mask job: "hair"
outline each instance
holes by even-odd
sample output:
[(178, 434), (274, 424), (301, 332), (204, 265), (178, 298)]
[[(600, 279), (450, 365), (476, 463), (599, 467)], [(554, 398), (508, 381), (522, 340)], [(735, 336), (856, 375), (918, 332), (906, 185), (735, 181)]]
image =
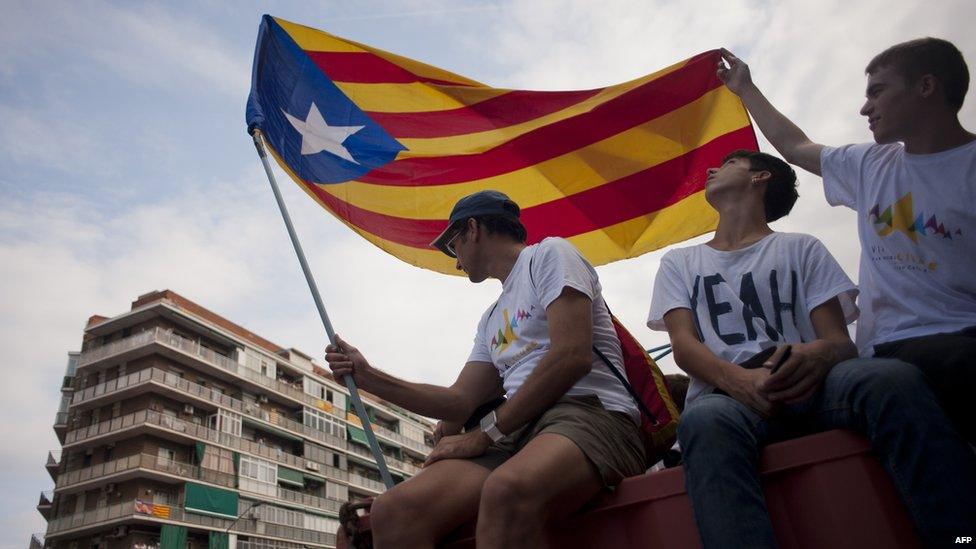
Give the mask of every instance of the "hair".
[[(488, 215), (474, 216), (473, 219), (485, 228), (489, 234), (500, 234), (509, 236), (518, 243), (525, 243), (527, 238), (527, 232), (524, 226), (519, 219), (500, 215)], [(463, 237), (467, 231), (466, 227), (462, 230), (461, 237)]]
[(791, 210), (799, 196), (796, 187), (796, 175), (793, 169), (784, 161), (774, 156), (761, 152), (745, 150), (737, 150), (728, 154), (723, 160), (723, 164), (727, 161), (734, 158), (744, 158), (749, 160), (751, 171), (768, 171), (771, 175), (766, 187), (763, 198), (764, 210), (766, 222), (773, 222), (787, 215)]
[(872, 74), (884, 67), (891, 67), (904, 77), (908, 85), (913, 85), (926, 74), (932, 74), (942, 85), (946, 102), (957, 112), (961, 109), (969, 86), (969, 71), (962, 54), (954, 44), (942, 39), (926, 37), (894, 45), (874, 57), (864, 70), (868, 74)]
[(687, 393), (689, 387), (690, 379), (687, 375), (681, 374), (666, 374), (664, 377), (671, 397), (679, 411), (679, 413), (683, 412)]

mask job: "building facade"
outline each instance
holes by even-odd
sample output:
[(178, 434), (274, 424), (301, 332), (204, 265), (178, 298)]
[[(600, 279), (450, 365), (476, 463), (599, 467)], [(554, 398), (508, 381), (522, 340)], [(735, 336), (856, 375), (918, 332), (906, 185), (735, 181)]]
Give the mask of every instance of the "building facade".
[[(85, 329), (81, 351), (69, 353), (54, 429), (63, 448), (48, 455), (46, 467), (55, 483), (53, 491), (42, 493), (37, 510), (49, 521), (43, 546), (56, 549), (294, 549), (335, 546), (339, 505), (352, 498), (376, 495), (384, 489), (360, 423), (350, 405), (347, 390), (306, 354), (276, 345), (167, 289), (140, 296), (126, 313), (110, 318), (93, 316)], [(433, 423), (365, 393), (363, 400), (394, 480), (400, 481), (417, 473), (431, 449)]]

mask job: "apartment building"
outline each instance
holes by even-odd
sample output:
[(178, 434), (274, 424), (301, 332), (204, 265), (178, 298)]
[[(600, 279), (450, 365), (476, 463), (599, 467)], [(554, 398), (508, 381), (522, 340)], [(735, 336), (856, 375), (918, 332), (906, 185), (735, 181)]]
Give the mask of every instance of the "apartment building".
[[(360, 422), (350, 407), (347, 390), (305, 353), (279, 346), (167, 289), (140, 296), (127, 312), (111, 318), (94, 316), (87, 322), (80, 352), (69, 352), (54, 429), (63, 448), (48, 454), (46, 467), (55, 483), (53, 491), (42, 493), (37, 509), (49, 523), (42, 544), (53, 549), (294, 549), (335, 546), (339, 505), (353, 497), (376, 495), (384, 489)], [(394, 479), (400, 481), (415, 474), (431, 448), (432, 422), (364, 393), (364, 403)]]

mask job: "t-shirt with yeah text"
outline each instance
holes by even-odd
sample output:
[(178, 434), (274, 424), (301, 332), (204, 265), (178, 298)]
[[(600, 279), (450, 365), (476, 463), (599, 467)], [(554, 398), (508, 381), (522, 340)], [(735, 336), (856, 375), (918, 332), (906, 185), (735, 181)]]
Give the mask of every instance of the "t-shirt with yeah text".
[[(785, 343), (809, 342), (817, 338), (809, 312), (835, 297), (839, 297), (846, 322), (853, 322), (858, 312), (854, 302), (858, 290), (820, 241), (811, 235), (792, 233), (774, 233), (745, 248), (731, 251), (720, 251), (706, 245), (675, 249), (664, 255), (656, 277), (647, 325), (653, 330), (666, 330), (663, 318), (669, 311), (679, 308), (691, 309), (702, 341), (713, 354), (729, 362), (740, 364), (764, 349)], [(686, 399), (686, 406), (712, 387), (692, 375)]]
[[(503, 286), (502, 293), (495, 304), (488, 308), (480, 320), (469, 361), (489, 362), (494, 365), (502, 379), (505, 392), (510, 397), (514, 395), (537, 366), (550, 347), (547, 307), (560, 296), (566, 287), (579, 291), (592, 300), (593, 343), (611, 362), (619, 372), (623, 372), (621, 348), (609, 312), (602, 296), (602, 290), (595, 270), (568, 241), (558, 238), (547, 238), (537, 244), (523, 248)], [(609, 372), (606, 364), (593, 353), (592, 370), (567, 391), (566, 396), (597, 395), (605, 409), (627, 413), (636, 421), (639, 417), (636, 405), (621, 383)]]
[(824, 149), (821, 154), (821, 165), (826, 198), (831, 205), (844, 205), (856, 210), (861, 247), (858, 304), (862, 312), (857, 328), (856, 339), (861, 355), (871, 356), (875, 345), (911, 337), (957, 331), (976, 324), (976, 160), (976, 140), (965, 145), (939, 153), (920, 155), (906, 153), (902, 144), (860, 144)]

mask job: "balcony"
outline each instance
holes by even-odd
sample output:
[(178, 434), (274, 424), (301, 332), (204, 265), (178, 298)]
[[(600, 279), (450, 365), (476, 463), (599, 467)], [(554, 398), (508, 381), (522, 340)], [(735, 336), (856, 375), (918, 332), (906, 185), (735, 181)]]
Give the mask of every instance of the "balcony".
[(310, 406), (318, 406), (318, 400), (291, 385), (267, 377), (256, 371), (247, 368), (230, 358), (201, 345), (197, 342), (175, 334), (171, 331), (158, 328), (154, 328), (82, 353), (78, 360), (78, 367), (82, 368), (104, 360), (121, 358), (139, 349), (153, 345), (158, 345), (184, 358), (192, 359), (243, 379), (261, 388)]
[(41, 515), (46, 519), (49, 519), (53, 504), (53, 492), (49, 491), (40, 492), (39, 500), (36, 508)]
[(318, 466), (318, 471), (325, 471), (326, 475), (342, 481), (346, 481), (345, 471), (236, 436), (151, 410), (141, 410), (85, 427), (69, 431), (66, 436), (64, 447), (78, 446), (96, 439), (115, 440), (128, 437), (130, 431), (146, 429), (158, 429), (182, 439), (193, 441), (204, 440), (231, 449), (273, 461), (301, 471), (308, 469), (307, 464), (312, 462)]
[[(219, 354), (195, 342), (160, 328), (155, 328), (108, 344), (85, 352), (78, 359), (78, 367), (87, 366), (103, 360), (120, 357), (142, 347), (153, 345), (159, 345), (184, 357), (189, 357), (246, 380), (265, 389), (318, 410), (321, 401), (290, 384), (269, 378), (253, 370), (247, 368), (230, 358)], [(430, 448), (422, 442), (414, 440), (384, 428), (377, 427), (379, 435), (393, 442), (406, 446), (424, 454), (429, 453)], [(82, 398), (72, 403), (82, 402), (86, 398)]]
[[(158, 473), (181, 480), (198, 481), (234, 489), (237, 483), (234, 474), (219, 471), (148, 454), (137, 454), (89, 467), (63, 473), (58, 476), (55, 491), (60, 492), (65, 491), (84, 490), (87, 483), (101, 484), (108, 478), (141, 476), (140, 472)], [(311, 509), (332, 511), (337, 513), (343, 501), (330, 498), (325, 498), (279, 487), (275, 496), (269, 496), (287, 504), (300, 505)]]
[[(71, 405), (90, 404), (104, 397), (117, 397), (125, 392), (134, 391), (154, 386), (176, 391), (180, 394), (218, 406), (258, 420), (263, 423), (284, 429), (300, 439), (301, 435), (339, 450), (346, 450), (347, 444), (345, 440), (293, 420), (280, 413), (274, 414), (269, 413), (255, 404), (246, 403), (199, 384), (190, 382), (171, 373), (155, 368), (149, 368), (92, 386), (75, 393)], [(344, 472), (333, 467), (324, 466), (324, 472), (339, 480), (345, 480)]]
[(349, 481), (350, 485), (354, 485), (357, 487), (365, 489), (378, 494), (384, 492), (386, 489), (385, 485), (380, 481), (373, 480), (350, 472), (349, 477)]
[(43, 533), (32, 533), (29, 545), (29, 549), (43, 549), (45, 545), (45, 542)]
[[(385, 460), (388, 467), (399, 470), (412, 476), (418, 474), (422, 469), (408, 462), (403, 461), (391, 456), (384, 454)], [(347, 449), (349, 453), (354, 454), (359, 457), (364, 458), (370, 463), (375, 464), (375, 460), (372, 453), (369, 449), (360, 446), (356, 444), (349, 444)]]
[(224, 530), (230, 527), (231, 531), (240, 534), (286, 539), (316, 546), (327, 547), (334, 547), (336, 543), (336, 534), (293, 527), (251, 519), (242, 519), (233, 524), (233, 520), (185, 512), (184, 508), (177, 506), (157, 506), (165, 509), (166, 518), (162, 519), (143, 511), (137, 511), (136, 500), (133, 500), (84, 512), (51, 519), (48, 523), (46, 538), (50, 538), (78, 531), (101, 529), (110, 524), (134, 521), (146, 521), (152, 523), (176, 523), (187, 526), (197, 526), (211, 530)]
[(46, 462), (45, 463), (45, 467), (52, 478), (52, 480), (56, 480), (57, 472), (60, 466), (61, 451), (49, 451)]
[(432, 449), (423, 442), (412, 439), (381, 426), (374, 423), (370, 425), (377, 436), (385, 438), (388, 440), (410, 448), (426, 456)]

